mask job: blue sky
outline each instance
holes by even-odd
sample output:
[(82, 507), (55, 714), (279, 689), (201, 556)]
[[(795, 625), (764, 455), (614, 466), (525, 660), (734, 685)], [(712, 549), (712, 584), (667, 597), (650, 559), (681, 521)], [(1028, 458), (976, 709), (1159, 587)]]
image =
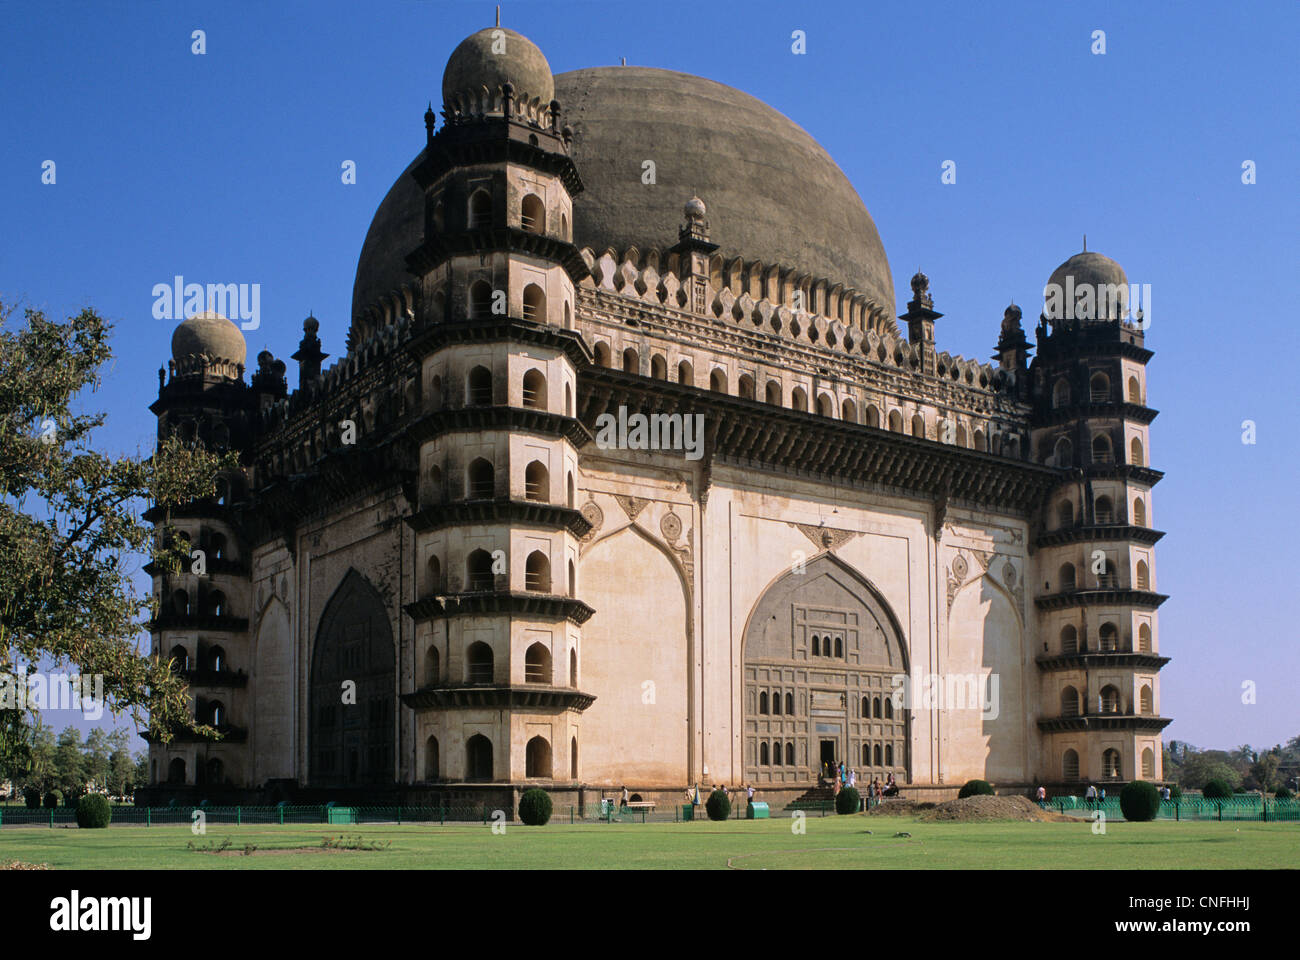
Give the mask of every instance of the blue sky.
[[(1270, 745), (1300, 733), (1297, 587), (1291, 585), (1297, 497), (1295, 284), (1300, 263), (1296, 44), (1300, 10), (1294, 2), (1215, 4), (621, 3), (504, 3), (501, 23), (532, 38), (556, 71), (626, 62), (693, 72), (745, 90), (787, 114), (826, 146), (861, 194), (883, 238), (901, 300), (917, 266), (932, 278), (940, 349), (987, 360), (1007, 301), (1035, 305), (1050, 271), (1087, 241), (1152, 289), (1149, 400), (1158, 409), (1149, 456), (1167, 475), (1153, 493), (1153, 523), (1169, 532), (1157, 550), (1157, 587), (1172, 597), (1161, 610), (1163, 714), (1176, 717), (1165, 736), (1207, 746)], [(117, 322), (117, 361), (93, 402), (111, 414), (103, 442), (119, 450), (148, 449), (157, 368), (167, 357), (172, 322), (152, 319), (152, 286), (175, 276), (262, 284), (262, 329), (248, 334), (250, 359), (265, 348), (284, 358), (294, 351), (308, 310), (320, 317), (325, 350), (342, 354), (357, 256), (372, 214), (393, 180), (422, 146), (425, 103), (438, 103), (442, 68), (458, 40), (493, 21), (493, 4), (376, 0), (370, 3), (3, 3), (7, 53), (0, 61), (5, 148), (0, 157), (0, 298), (66, 316), (89, 304)], [(206, 31), (206, 54), (191, 54), (192, 30)], [(806, 31), (807, 54), (791, 53), (792, 31)], [(939, 182), (944, 160), (956, 162), (957, 184)], [(357, 184), (341, 183), (341, 163), (356, 161)], [(1241, 443), (1244, 419), (1257, 423), (1257, 444)], [(57, 183), (41, 184), (43, 161), (55, 160)], [(1105, 30), (1106, 54), (1092, 54), (1092, 31)], [(1240, 182), (1245, 160), (1256, 163), (1256, 184)], [(1242, 704), (1244, 682), (1256, 684), (1256, 703)]]

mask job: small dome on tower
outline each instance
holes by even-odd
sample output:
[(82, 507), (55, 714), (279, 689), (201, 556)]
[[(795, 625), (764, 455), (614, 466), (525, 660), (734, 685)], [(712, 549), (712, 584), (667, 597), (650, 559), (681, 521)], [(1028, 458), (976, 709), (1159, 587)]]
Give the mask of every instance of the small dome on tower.
[(442, 88), (445, 109), (449, 112), (482, 113), (500, 109), (498, 103), (506, 84), (513, 86), (512, 95), (517, 101), (534, 103), (546, 110), (554, 98), (554, 80), (548, 61), (538, 47), (520, 33), (501, 27), (489, 27), (472, 34), (460, 43), (449, 58), (443, 75)]
[(687, 218), (701, 218), (705, 217), (707, 210), (705, 203), (697, 196), (693, 196), (685, 205), (684, 211)]
[(1064, 288), (1067, 276), (1073, 277), (1073, 285), (1077, 288), (1082, 284), (1091, 284), (1095, 285), (1108, 284), (1122, 285), (1127, 288), (1128, 281), (1124, 270), (1117, 262), (1101, 254), (1089, 250), (1073, 256), (1056, 268), (1048, 283), (1057, 284)]
[(241, 331), (234, 323), (217, 313), (205, 312), (189, 318), (177, 326), (173, 334), (171, 343), (173, 360), (180, 361), (189, 356), (204, 355), (243, 366), (246, 358), (246, 343)]

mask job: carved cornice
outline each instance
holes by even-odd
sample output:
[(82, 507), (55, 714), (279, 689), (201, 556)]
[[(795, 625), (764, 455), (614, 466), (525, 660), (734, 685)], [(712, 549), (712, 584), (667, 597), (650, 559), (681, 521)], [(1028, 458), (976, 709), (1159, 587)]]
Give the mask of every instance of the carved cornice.
[(168, 612), (148, 622), (148, 627), (151, 633), (167, 631), (198, 631), (213, 632), (217, 631), (242, 633), (248, 630), (249, 622), (247, 618), (223, 615), (195, 614), (180, 614)]
[(473, 432), (496, 430), (528, 433), (565, 439), (575, 447), (581, 447), (594, 438), (585, 425), (574, 418), (536, 409), (505, 406), (472, 407), (450, 408), (426, 414), (411, 423), (406, 435), (413, 442), (419, 444), (448, 433)]
[(403, 609), (417, 622), (471, 615), (507, 615), (524, 619), (565, 620), (581, 625), (594, 615), (595, 610), (576, 598), (555, 595), (498, 591), (484, 591), (471, 593), (445, 594), (429, 597), (404, 605)]
[(1150, 733), (1157, 733), (1173, 721), (1169, 718), (1146, 715), (1097, 714), (1068, 717), (1041, 718), (1037, 722), (1038, 729), (1044, 732), (1095, 732), (1115, 730)]
[(1155, 610), (1169, 597), (1155, 592), (1116, 588), (1118, 589), (1089, 589), (1070, 591), (1036, 597), (1034, 603), (1039, 610), (1055, 610), (1089, 606), (1127, 606)]
[(1130, 525), (1118, 524), (1116, 525), (1091, 525), (1079, 526), (1046, 532), (1036, 538), (1035, 545), (1037, 549), (1081, 542), (1116, 541), (1125, 541), (1150, 546), (1158, 542), (1165, 535), (1163, 531)]
[(535, 233), (511, 226), (498, 226), (472, 229), (452, 234), (439, 233), (427, 236), (423, 243), (406, 257), (407, 268), (418, 275), (426, 273), (452, 257), (488, 253), (515, 253), (550, 261), (562, 267), (576, 286), (591, 274), (577, 247), (556, 237)]
[(456, 501), (432, 505), (406, 518), (405, 522), (415, 531), (423, 532), (461, 524), (494, 524), (544, 527), (567, 530), (579, 539), (585, 537), (592, 529), (592, 523), (579, 511), (552, 504), (501, 498), (492, 500)]
[(1106, 667), (1127, 667), (1158, 670), (1169, 662), (1171, 658), (1149, 653), (1124, 651), (1120, 652), (1084, 652), (1037, 657), (1036, 662), (1041, 670), (1048, 672)]
[(1034, 418), (1033, 426), (1045, 428), (1070, 423), (1081, 420), (1120, 419), (1143, 424), (1149, 424), (1158, 416), (1159, 410), (1128, 402), (1110, 403), (1075, 403), (1059, 408), (1050, 408), (1040, 413)]
[(486, 319), (460, 319), (444, 322), (430, 322), (417, 329), (404, 347), (410, 356), (418, 362), (431, 353), (450, 345), (506, 342), (546, 347), (564, 352), (576, 368), (594, 364), (594, 356), (580, 333), (548, 324), (507, 316), (494, 316)]
[(502, 708), (520, 711), (585, 710), (595, 701), (595, 695), (568, 688), (531, 685), (442, 685), (430, 686), (401, 696), (403, 704), (414, 709)]

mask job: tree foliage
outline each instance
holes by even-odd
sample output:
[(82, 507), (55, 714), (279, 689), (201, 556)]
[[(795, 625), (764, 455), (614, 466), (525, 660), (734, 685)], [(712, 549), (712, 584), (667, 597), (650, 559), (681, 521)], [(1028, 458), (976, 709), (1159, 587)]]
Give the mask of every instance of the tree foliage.
[[(196, 724), (189, 712), (184, 680), (172, 673), (167, 662), (140, 652), (139, 639), (157, 610), (153, 597), (137, 593), (132, 581), (133, 565), (145, 557), (173, 572), (189, 559), (185, 538), (158, 537), (140, 513), (151, 503), (165, 509), (215, 494), (218, 474), (236, 466), (236, 459), (168, 438), (149, 456), (111, 455), (93, 449), (92, 434), (106, 421), (103, 414), (77, 412), (113, 357), (109, 344), (111, 325), (89, 308), (64, 322), (49, 321), (40, 310), (24, 310), (25, 323), (11, 329), (12, 310), (0, 303), (0, 674), (26, 675), (37, 669), (75, 670), (84, 677), (101, 677), (108, 709), (127, 712), (139, 726), (147, 712), (150, 731), (166, 741), (177, 728), (213, 732)], [(16, 755), (3, 763), (35, 763), (37, 758)]]

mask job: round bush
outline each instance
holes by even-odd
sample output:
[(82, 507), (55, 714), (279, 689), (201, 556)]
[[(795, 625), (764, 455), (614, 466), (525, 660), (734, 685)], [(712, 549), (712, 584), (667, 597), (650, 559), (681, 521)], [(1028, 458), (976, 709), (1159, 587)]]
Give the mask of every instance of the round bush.
[(977, 795), (994, 795), (994, 789), (987, 781), (979, 779), (974, 779), (966, 782), (959, 791), (958, 796), (959, 799)]
[(1154, 784), (1144, 781), (1133, 781), (1123, 787), (1120, 794), (1120, 808), (1125, 819), (1131, 822), (1142, 822), (1154, 819), (1159, 810), (1161, 801), (1160, 794)]
[(717, 821), (723, 821), (729, 817), (731, 810), (731, 803), (728, 795), (718, 788), (710, 794), (706, 802), (706, 811), (710, 820)]
[(520, 821), (526, 825), (545, 825), (550, 819), (552, 812), (552, 799), (547, 792), (539, 788), (530, 788), (523, 793), (519, 801), (518, 812)]
[(1207, 782), (1202, 789), (1202, 794), (1205, 799), (1230, 799), (1233, 795), (1233, 789), (1225, 782), (1218, 779), (1214, 779)]
[(39, 809), (41, 805), (41, 795), (38, 789), (28, 787), (23, 793), (25, 804), (28, 809)]
[(57, 790), (51, 790), (45, 794), (43, 804), (45, 808), (54, 808), (58, 806), (62, 800), (63, 796), (61, 791)]
[(1275, 799), (1282, 800), (1288, 800), (1293, 798), (1293, 793), (1288, 787), (1280, 787), (1274, 792)]
[(79, 828), (106, 828), (111, 820), (111, 807), (106, 797), (98, 793), (81, 797), (77, 804), (77, 821)]
[(861, 806), (861, 800), (859, 792), (853, 787), (844, 787), (835, 798), (836, 814), (845, 815), (859, 813)]

